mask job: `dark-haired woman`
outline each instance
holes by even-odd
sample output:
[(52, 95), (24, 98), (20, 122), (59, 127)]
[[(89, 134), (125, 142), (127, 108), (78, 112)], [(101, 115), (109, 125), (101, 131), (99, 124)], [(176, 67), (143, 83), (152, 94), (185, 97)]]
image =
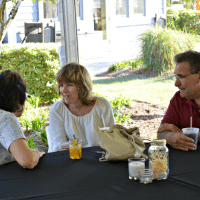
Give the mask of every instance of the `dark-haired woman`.
[(48, 152), (63, 150), (67, 149), (69, 146), (69, 140), (75, 137), (82, 140), (82, 146), (85, 147), (97, 146), (97, 143), (94, 132), (97, 132), (98, 127), (108, 127), (115, 124), (112, 106), (108, 100), (102, 97), (96, 97), (92, 95), (92, 81), (90, 76), (86, 68), (80, 64), (74, 63), (69, 63), (62, 67), (62, 69), (58, 72), (57, 77), (58, 87), (59, 93), (63, 99), (59, 101), (52, 105), (50, 109), (49, 118), (50, 122), (48, 143), (49, 141), (49, 148)]
[(44, 152), (40, 152), (34, 149), (30, 149), (28, 145), (21, 127), (17, 118), (21, 116), (24, 110), (26, 97), (26, 85), (20, 74), (18, 72), (7, 70), (0, 74), (0, 165), (14, 161), (17, 161), (22, 167), (32, 169), (38, 164), (39, 160), (44, 154)]

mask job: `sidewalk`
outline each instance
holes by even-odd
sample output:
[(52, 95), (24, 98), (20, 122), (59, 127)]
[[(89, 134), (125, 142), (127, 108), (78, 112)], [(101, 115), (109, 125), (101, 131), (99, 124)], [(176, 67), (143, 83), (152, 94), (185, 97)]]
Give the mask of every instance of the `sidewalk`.
[(120, 62), (133, 59), (134, 58), (138, 55), (139, 51), (139, 46), (135, 40), (122, 42), (123, 41), (119, 41), (108, 43), (110, 42), (106, 40), (102, 40), (102, 32), (99, 31), (94, 34), (79, 35), (78, 38), (80, 63), (84, 65), (88, 70), (91, 76), (104, 72), (108, 70), (109, 66), (116, 62)]

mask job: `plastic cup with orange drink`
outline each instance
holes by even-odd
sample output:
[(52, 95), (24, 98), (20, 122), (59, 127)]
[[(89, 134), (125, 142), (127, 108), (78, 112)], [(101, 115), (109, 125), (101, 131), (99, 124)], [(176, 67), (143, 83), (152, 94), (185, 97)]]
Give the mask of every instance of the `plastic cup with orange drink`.
[(76, 139), (72, 139), (74, 140), (69, 140), (69, 150), (70, 158), (73, 159), (80, 159), (82, 155), (82, 140)]

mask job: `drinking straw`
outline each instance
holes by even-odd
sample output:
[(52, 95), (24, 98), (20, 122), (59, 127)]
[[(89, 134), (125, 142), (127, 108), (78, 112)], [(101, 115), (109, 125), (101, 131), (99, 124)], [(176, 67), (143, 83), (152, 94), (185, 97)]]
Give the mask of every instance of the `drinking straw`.
[(192, 130), (192, 117), (190, 117), (190, 127)]

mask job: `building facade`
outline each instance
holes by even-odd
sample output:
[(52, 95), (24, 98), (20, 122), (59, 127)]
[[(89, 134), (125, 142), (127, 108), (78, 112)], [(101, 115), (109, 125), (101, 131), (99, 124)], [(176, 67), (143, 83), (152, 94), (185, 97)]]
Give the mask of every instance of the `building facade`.
[[(75, 0), (76, 4), (77, 26), (78, 34), (86, 34), (98, 32), (102, 31), (102, 38), (111, 42), (117, 40), (131, 40), (137, 30), (140, 30), (150, 26), (154, 26), (155, 18), (156, 14), (158, 18), (162, 18), (166, 19), (166, 0)], [(22, 2), (15, 19), (8, 31), (8, 33), (4, 39), (4, 43), (21, 43), (25, 36), (25, 30), (24, 23), (39, 22), (43, 22), (45, 28), (46, 24), (50, 22), (55, 21), (56, 25), (56, 31), (58, 35), (60, 31), (60, 27), (58, 11), (59, 10), (57, 5), (53, 5), (47, 1), (47, 3), (39, 2), (33, 3), (32, 0), (26, 0)], [(7, 2), (7, 13), (9, 13), (9, 9), (10, 5)]]

